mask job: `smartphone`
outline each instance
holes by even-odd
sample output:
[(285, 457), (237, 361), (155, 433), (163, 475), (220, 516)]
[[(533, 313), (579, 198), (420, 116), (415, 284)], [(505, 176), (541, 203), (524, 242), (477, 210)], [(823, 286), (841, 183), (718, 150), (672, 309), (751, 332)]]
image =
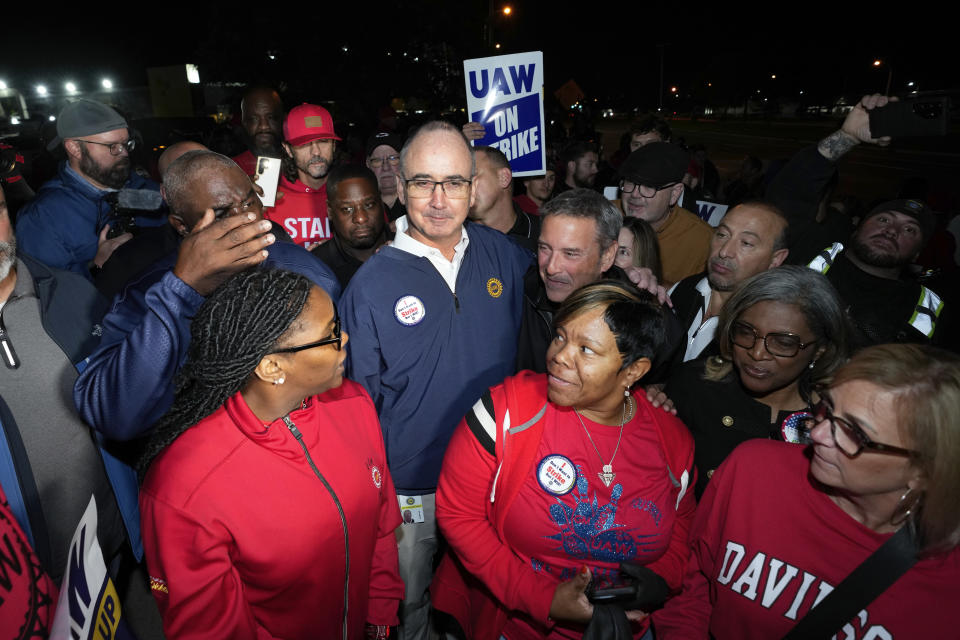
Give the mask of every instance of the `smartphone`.
[(875, 138), (886, 136), (895, 138), (925, 136), (942, 136), (947, 134), (950, 106), (948, 97), (920, 98), (890, 102), (886, 105), (869, 111), (870, 133)]
[(279, 180), (281, 167), (281, 159), (265, 156), (258, 156), (254, 179), (264, 192), (261, 200), (264, 207), (271, 207), (275, 206), (276, 196)]

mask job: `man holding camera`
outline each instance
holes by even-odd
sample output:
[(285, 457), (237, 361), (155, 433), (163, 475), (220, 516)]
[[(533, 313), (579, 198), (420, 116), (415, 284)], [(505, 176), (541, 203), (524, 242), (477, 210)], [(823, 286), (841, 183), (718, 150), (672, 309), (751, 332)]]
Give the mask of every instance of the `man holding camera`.
[[(21, 208), (17, 219), (16, 236), (21, 249), (49, 266), (69, 270), (90, 279), (90, 268), (100, 268), (114, 249), (133, 237), (127, 232), (108, 238), (111, 223), (115, 222), (116, 193), (122, 190), (144, 190), (157, 192), (156, 207), (160, 206), (159, 185), (131, 171), (130, 153), (135, 145), (123, 117), (111, 108), (96, 101), (81, 99), (67, 105), (61, 112), (57, 122), (57, 135), (47, 147), (51, 150), (62, 144), (66, 157), (56, 176), (41, 187), (36, 198)], [(136, 216), (137, 225), (155, 226), (166, 222), (162, 217)]]

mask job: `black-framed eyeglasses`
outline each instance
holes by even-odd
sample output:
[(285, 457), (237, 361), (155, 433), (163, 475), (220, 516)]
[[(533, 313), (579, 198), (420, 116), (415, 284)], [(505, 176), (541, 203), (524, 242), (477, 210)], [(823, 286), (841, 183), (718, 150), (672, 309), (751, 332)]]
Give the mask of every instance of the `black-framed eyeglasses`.
[(421, 178), (407, 179), (403, 179), (409, 196), (416, 198), (427, 198), (432, 197), (438, 184), (446, 196), (453, 199), (463, 199), (469, 197), (472, 179), (457, 178), (441, 181), (437, 181)]
[(113, 156), (118, 156), (122, 154), (125, 149), (129, 154), (136, 148), (136, 140), (132, 138), (124, 142), (107, 143), (103, 143), (90, 140), (78, 139), (78, 141), (97, 145), (109, 147), (109, 153)]
[(391, 166), (395, 167), (399, 165), (400, 156), (396, 154), (392, 154), (382, 157), (372, 157), (368, 160), (370, 168), (378, 169), (383, 166), (384, 162), (388, 162)]
[(323, 346), (331, 344), (335, 345), (335, 350), (340, 351), (342, 347), (341, 323), (339, 315), (335, 308), (334, 313), (334, 324), (333, 331), (330, 337), (306, 344), (297, 346), (278, 349), (271, 353), (292, 353)]
[(821, 400), (812, 407), (812, 417), (804, 419), (805, 427), (808, 432), (813, 430), (816, 425), (825, 420), (830, 423), (832, 437), (838, 449), (850, 458), (856, 457), (865, 449), (894, 455), (909, 456), (918, 456), (920, 452), (887, 444), (878, 443), (871, 440), (861, 428), (850, 422), (833, 414), (829, 399), (821, 393)]
[(649, 198), (653, 197), (660, 191), (674, 186), (679, 183), (674, 182), (658, 187), (653, 187), (646, 185), (635, 183), (625, 179), (620, 180), (620, 188), (623, 193), (631, 193), (638, 189), (641, 197)]
[(751, 325), (737, 321), (732, 324), (730, 338), (733, 344), (747, 350), (753, 349), (757, 340), (762, 338), (766, 350), (772, 355), (782, 357), (794, 357), (802, 350), (817, 343), (813, 342), (803, 343), (798, 335), (790, 333), (783, 333), (771, 332), (761, 337)]

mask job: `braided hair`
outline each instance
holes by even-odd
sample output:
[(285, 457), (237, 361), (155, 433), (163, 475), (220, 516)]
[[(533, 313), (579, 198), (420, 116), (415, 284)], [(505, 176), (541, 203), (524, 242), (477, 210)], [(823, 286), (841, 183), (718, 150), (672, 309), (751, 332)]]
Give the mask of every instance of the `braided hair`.
[(230, 397), (243, 388), (260, 361), (288, 331), (303, 309), (313, 284), (304, 276), (287, 271), (256, 268), (235, 274), (214, 291), (201, 306), (191, 323), (191, 340), (186, 362), (175, 377), (175, 397), (171, 406), (155, 425), (137, 469), (141, 482), (153, 460), (186, 430), (214, 412)]

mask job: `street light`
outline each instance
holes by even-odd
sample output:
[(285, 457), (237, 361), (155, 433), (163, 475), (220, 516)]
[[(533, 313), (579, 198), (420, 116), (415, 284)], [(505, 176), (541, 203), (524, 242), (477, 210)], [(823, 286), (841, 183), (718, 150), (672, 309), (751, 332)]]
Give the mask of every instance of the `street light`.
[(45, 96), (49, 93), (48, 92), (47, 88), (43, 85), (39, 85), (36, 87), (36, 91), (39, 96)]
[(106, 78), (105, 78), (101, 80), (101, 85), (104, 89), (109, 90), (113, 88), (113, 83), (110, 79)]
[(879, 67), (882, 63), (883, 62), (879, 59), (875, 59), (872, 64), (873, 64), (874, 67)]
[(77, 87), (75, 83), (71, 82), (66, 82), (64, 86), (65, 90), (70, 94), (75, 94), (77, 91)]
[(4, 81), (0, 80), (0, 90), (5, 90), (7, 89), (7, 85)]
[(502, 12), (505, 16), (508, 16), (512, 14), (512, 7), (508, 5), (507, 5), (503, 7)]

